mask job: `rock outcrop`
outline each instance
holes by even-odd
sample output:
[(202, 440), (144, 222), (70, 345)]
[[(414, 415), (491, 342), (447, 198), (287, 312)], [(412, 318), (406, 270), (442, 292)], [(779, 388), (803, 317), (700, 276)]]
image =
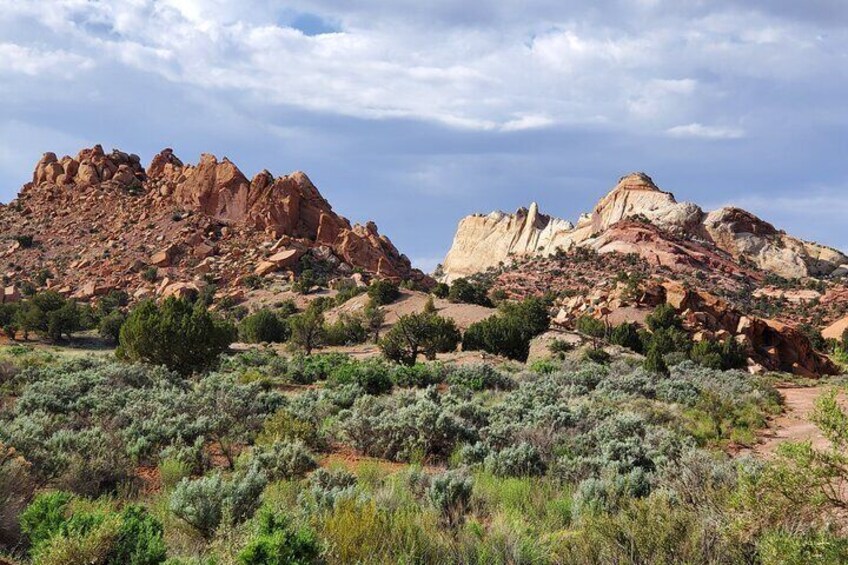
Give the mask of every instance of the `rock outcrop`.
[(300, 261), (304, 255), (334, 276), (348, 276), (359, 270), (367, 277), (416, 280), (426, 286), (433, 281), (414, 268), (372, 221), (356, 226), (336, 213), (303, 171), (277, 177), (264, 170), (250, 180), (231, 161), (204, 154), (196, 165), (186, 164), (169, 148), (158, 153), (145, 171), (138, 156), (115, 150), (107, 154), (99, 145), (79, 152), (76, 157), (45, 154), (35, 167), (32, 181), (23, 187), (17, 199), (0, 209), (0, 231), (12, 242), (0, 253), (8, 285), (32, 282), (41, 271), (49, 287), (84, 299), (96, 295), (91, 289), (121, 289), (136, 297), (165, 294), (182, 296), (211, 278), (222, 292), (237, 292), (246, 276), (279, 273), (284, 279), (301, 270)]
[[(624, 177), (596, 206), (591, 213), (582, 215), (575, 226), (566, 221), (541, 214), (534, 203), (528, 212), (523, 209), (512, 215), (496, 212), (487, 216), (473, 215), (460, 221), (452, 246), (443, 264), (444, 278), (448, 281), (482, 271), (509, 260), (509, 256), (538, 254), (547, 255), (576, 246), (588, 246), (602, 253), (618, 251), (634, 252), (671, 268), (687, 268), (705, 252), (715, 256), (726, 254), (737, 263), (789, 278), (830, 275), (848, 262), (848, 256), (831, 248), (792, 237), (746, 211), (730, 207), (707, 213), (693, 203), (678, 203), (672, 193), (661, 191), (645, 173), (634, 173)], [(639, 222), (653, 226), (662, 232), (661, 245), (657, 246), (657, 238), (637, 226)], [(696, 257), (686, 256), (694, 245)], [(676, 250), (667, 249), (673, 240)]]

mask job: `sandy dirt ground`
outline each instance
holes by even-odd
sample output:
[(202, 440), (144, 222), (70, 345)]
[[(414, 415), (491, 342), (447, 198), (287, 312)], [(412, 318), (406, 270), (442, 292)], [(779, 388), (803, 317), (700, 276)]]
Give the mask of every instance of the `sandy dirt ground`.
[[(785, 411), (771, 422), (769, 429), (762, 437), (762, 442), (754, 448), (754, 452), (766, 456), (772, 455), (780, 444), (789, 441), (811, 441), (816, 448), (828, 448), (829, 442), (810, 420), (810, 416), (815, 407), (816, 400), (831, 387), (817, 386), (815, 387), (783, 387), (777, 388), (785, 400)], [(848, 408), (848, 397), (843, 391), (840, 395), (841, 404)]]

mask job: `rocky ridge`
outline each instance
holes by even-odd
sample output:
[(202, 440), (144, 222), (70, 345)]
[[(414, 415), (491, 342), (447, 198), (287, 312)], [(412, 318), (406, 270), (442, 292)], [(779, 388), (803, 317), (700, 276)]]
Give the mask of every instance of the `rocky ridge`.
[(426, 286), (429, 282), (372, 222), (356, 226), (336, 213), (303, 171), (276, 177), (266, 170), (249, 180), (231, 161), (204, 154), (196, 165), (186, 164), (168, 148), (157, 154), (145, 170), (138, 156), (115, 150), (107, 154), (100, 145), (82, 151), (75, 157), (46, 153), (36, 165), (31, 182), (25, 185), (16, 199), (0, 208), (0, 229), (8, 243), (0, 252), (7, 299), (14, 299), (23, 283), (47, 287), (83, 299), (121, 288), (137, 298), (153, 295), (183, 294), (214, 282), (222, 295), (239, 295), (250, 277), (292, 278), (308, 254), (308, 264), (319, 263), (335, 277), (373, 277), (416, 280)]
[(788, 278), (829, 275), (848, 265), (848, 256), (832, 248), (794, 238), (746, 211), (731, 206), (707, 213), (693, 203), (678, 203), (672, 193), (661, 191), (645, 173), (634, 173), (624, 177), (596, 206), (591, 213), (582, 215), (576, 224), (541, 214), (536, 203), (511, 215), (497, 212), (487, 215), (471, 215), (460, 221), (452, 246), (443, 263), (444, 278), (448, 281), (482, 271), (508, 261), (511, 256), (548, 255), (578, 246), (590, 248), (602, 253), (615, 252), (633, 252), (654, 263), (674, 268), (688, 269), (695, 263), (702, 263), (705, 254), (710, 261), (720, 256), (742, 269), (753, 268)]

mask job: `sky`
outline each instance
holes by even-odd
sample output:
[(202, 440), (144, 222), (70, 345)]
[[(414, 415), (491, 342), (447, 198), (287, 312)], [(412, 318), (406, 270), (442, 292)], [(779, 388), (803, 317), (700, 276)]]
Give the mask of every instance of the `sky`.
[(304, 170), (337, 211), (357, 223), (372, 220), (418, 266), (428, 271), (444, 258), (459, 220), (469, 213), (516, 209), (536, 200), (543, 212), (571, 220), (592, 207), (625, 173), (646, 171), (660, 187), (707, 209), (732, 204), (746, 208), (794, 235), (848, 250), (848, 3), (843, 0), (473, 0), (294, 0), (286, 3), (267, 0), (0, 0), (0, 202), (12, 200), (44, 151), (70, 155), (94, 143), (139, 154), (145, 163), (162, 148), (171, 146), (184, 162), (196, 162), (203, 152), (230, 157), (249, 177), (267, 167), (274, 175)]

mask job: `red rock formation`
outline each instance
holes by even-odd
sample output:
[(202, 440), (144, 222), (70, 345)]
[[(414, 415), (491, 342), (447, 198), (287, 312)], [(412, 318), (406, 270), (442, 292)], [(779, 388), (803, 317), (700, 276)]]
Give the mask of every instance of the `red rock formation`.
[(368, 275), (432, 283), (385, 237), (380, 235), (373, 223), (352, 226), (348, 220), (336, 213), (303, 172), (275, 178), (266, 170), (249, 180), (231, 161), (204, 154), (197, 165), (186, 165), (167, 148), (154, 157), (146, 172), (136, 156), (117, 151), (106, 154), (100, 146), (83, 150), (74, 158), (46, 153), (36, 166), (33, 177), (10, 206), (0, 206), (0, 234), (34, 236), (37, 244), (26, 249), (14, 240), (0, 254), (8, 284), (31, 279), (44, 268), (50, 272), (52, 288), (83, 297), (89, 288), (119, 288), (141, 297), (163, 291), (141, 277), (148, 267), (158, 267), (160, 279), (167, 278), (171, 286), (212, 276), (220, 288), (238, 287), (242, 278), (258, 270), (267, 273), (297, 269), (300, 256), (309, 252), (338, 271), (341, 277), (359, 268)]

